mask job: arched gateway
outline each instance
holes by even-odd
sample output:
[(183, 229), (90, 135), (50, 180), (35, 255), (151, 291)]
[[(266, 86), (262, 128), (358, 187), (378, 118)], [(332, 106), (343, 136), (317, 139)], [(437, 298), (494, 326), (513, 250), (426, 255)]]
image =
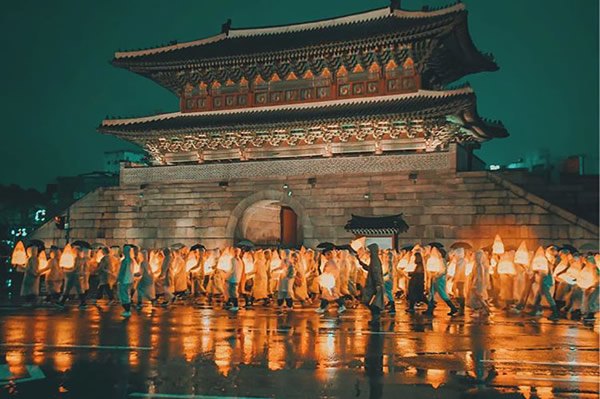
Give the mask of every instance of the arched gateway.
[(246, 239), (254, 242), (259, 245), (281, 245), (285, 247), (290, 247), (302, 245), (310, 230), (312, 225), (303, 205), (297, 200), (286, 193), (274, 190), (264, 190), (251, 195), (243, 200), (234, 208), (228, 220), (225, 233), (228, 240), (233, 243)]

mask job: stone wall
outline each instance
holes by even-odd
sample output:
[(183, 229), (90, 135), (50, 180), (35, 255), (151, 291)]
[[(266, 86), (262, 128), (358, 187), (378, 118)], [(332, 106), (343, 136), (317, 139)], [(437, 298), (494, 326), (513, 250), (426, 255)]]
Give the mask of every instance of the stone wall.
[[(219, 184), (226, 176), (199, 176), (195, 181), (191, 170), (199, 170), (206, 165), (193, 166), (176, 180), (152, 183), (152, 169), (138, 169), (141, 173), (125, 173), (121, 187), (99, 189), (74, 204), (71, 209), (72, 238), (111, 244), (130, 242), (149, 247), (169, 245), (178, 242), (189, 244), (202, 241), (207, 247), (230, 244), (245, 210), (262, 200), (276, 201), (293, 209), (298, 216), (299, 235), (306, 246), (314, 246), (323, 240), (344, 243), (353, 237), (342, 228), (352, 215), (382, 215), (403, 213), (411, 229), (400, 237), (401, 243), (438, 241), (448, 245), (456, 241), (466, 241), (476, 246), (490, 244), (495, 234), (500, 234), (508, 245), (518, 245), (522, 239), (530, 245), (557, 243), (570, 243), (576, 246), (598, 242), (598, 227), (531, 194), (498, 176), (483, 172), (457, 172), (450, 168), (439, 168), (435, 170), (407, 169), (403, 160), (403, 169), (394, 164), (394, 156), (372, 156), (361, 159), (362, 165), (387, 164), (392, 171), (355, 168), (344, 172), (345, 159), (336, 166), (321, 170), (300, 167), (282, 174), (275, 172), (269, 175), (248, 177), (247, 163), (228, 164), (231, 173), (226, 188)], [(35, 237), (60, 244), (64, 234), (50, 222), (35, 233)], [(179, 172), (185, 166), (173, 166)]]

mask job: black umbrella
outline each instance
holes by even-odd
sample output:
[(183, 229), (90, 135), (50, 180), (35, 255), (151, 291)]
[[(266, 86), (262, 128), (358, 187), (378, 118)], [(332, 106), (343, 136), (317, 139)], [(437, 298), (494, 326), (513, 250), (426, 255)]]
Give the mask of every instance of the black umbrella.
[(206, 247), (204, 245), (197, 243), (199, 244), (196, 244), (191, 247), (191, 251), (199, 250), (202, 251), (206, 250)]
[(90, 243), (86, 241), (80, 240), (78, 240), (71, 243), (72, 248), (73, 247), (78, 247), (84, 249), (90, 249), (92, 248)]
[(28, 248), (34, 246), (36, 246), (40, 252), (45, 250), (45, 244), (43, 241), (36, 239), (31, 239), (30, 241), (29, 239), (27, 246)]
[(352, 248), (350, 244), (344, 244), (346, 245), (334, 246), (335, 249), (340, 250), (347, 250), (352, 253), (355, 254), (356, 254), (356, 251)]
[(170, 246), (170, 248), (176, 249), (180, 249), (186, 246), (184, 245), (186, 244), (180, 243), (175, 243)]
[(241, 240), (235, 244), (235, 247), (240, 248), (246, 250), (250, 250), (254, 248), (255, 246), (256, 245), (252, 242), (248, 240)]
[(561, 251), (565, 250), (571, 253), (572, 254), (574, 254), (579, 252), (578, 249), (573, 246), (569, 244), (563, 244), (561, 248), (560, 249)]
[(401, 246), (401, 250), (406, 251), (411, 251), (413, 250), (415, 245), (409, 244), (410, 245), (406, 245), (402, 247)]
[(473, 247), (469, 244), (465, 242), (456, 242), (452, 244), (450, 248), (453, 249), (461, 248), (469, 250), (473, 249), (471, 248)]
[(336, 245), (330, 242), (324, 242), (317, 245), (317, 248), (325, 251), (332, 250), (336, 248)]

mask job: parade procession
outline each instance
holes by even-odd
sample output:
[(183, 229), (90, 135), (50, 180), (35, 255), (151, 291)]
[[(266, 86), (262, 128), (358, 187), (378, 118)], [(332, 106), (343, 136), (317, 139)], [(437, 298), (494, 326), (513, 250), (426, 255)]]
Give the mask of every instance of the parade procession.
[[(594, 324), (599, 300), (599, 253), (581, 253), (571, 246), (550, 246), (529, 250), (524, 242), (517, 248), (506, 248), (499, 235), (489, 247), (476, 250), (467, 245), (455, 245), (448, 249), (437, 243), (407, 247), (400, 250), (381, 250), (375, 242), (365, 247), (366, 237), (341, 246), (323, 242), (317, 249), (258, 249), (247, 246), (207, 249), (201, 243), (190, 247), (178, 245), (162, 249), (146, 249), (128, 244), (119, 247), (91, 246), (88, 242), (77, 241), (62, 248), (52, 247), (48, 250), (37, 240), (26, 248), (21, 241), (15, 247), (11, 262), (23, 275), (21, 294), (25, 307), (50, 303), (62, 309), (70, 297), (77, 301), (80, 309), (86, 309), (88, 305), (109, 306), (120, 303), (124, 310), (121, 316), (130, 318), (132, 304), (139, 311), (145, 306), (171, 306), (205, 304), (236, 312), (256, 306), (270, 307), (275, 311), (292, 311), (296, 307), (312, 307), (319, 313), (335, 311), (340, 314), (361, 304), (369, 308), (374, 323), (383, 315), (395, 316), (397, 304), (410, 314), (422, 309), (424, 315), (432, 316), (436, 304), (449, 307), (448, 316), (462, 316), (467, 310), (474, 317), (488, 317), (494, 312), (506, 312), (516, 315), (527, 312), (532, 316), (542, 316), (544, 306), (549, 309), (549, 320), (568, 318)], [(46, 296), (40, 297), (41, 284), (45, 287)]]
[(65, 0), (57, 2), (7, 2), (2, 19), (6, 73), (0, 173), (0, 397), (75, 399), (349, 399), (417, 398), (422, 399), (597, 399), (600, 385), (599, 312), (600, 304), (600, 188), (598, 148), (598, 1), (447, 1), (443, 0), (253, 1), (139, 0), (96, 2)]

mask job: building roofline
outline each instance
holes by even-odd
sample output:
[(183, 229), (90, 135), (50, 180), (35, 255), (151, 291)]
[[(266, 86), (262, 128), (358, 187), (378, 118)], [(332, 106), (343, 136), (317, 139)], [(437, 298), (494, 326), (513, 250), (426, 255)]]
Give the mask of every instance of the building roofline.
[(458, 89), (441, 91), (421, 90), (411, 93), (346, 99), (294, 104), (274, 105), (258, 107), (224, 110), (218, 110), (198, 112), (175, 112), (142, 117), (115, 119), (104, 119), (99, 127), (100, 130), (114, 126), (121, 126), (133, 124), (166, 120), (181, 117), (207, 116), (214, 115), (247, 114), (274, 111), (294, 110), (331, 107), (334, 106), (367, 103), (387, 102), (402, 99), (409, 99), (417, 97), (432, 98), (452, 97), (462, 95), (475, 94), (470, 86), (466, 86)]
[(265, 27), (237, 28), (231, 28), (226, 31), (206, 38), (147, 49), (127, 51), (119, 51), (114, 53), (114, 61), (130, 59), (137, 57), (152, 55), (192, 47), (200, 46), (220, 41), (229, 38), (258, 37), (262, 36), (322, 29), (338, 26), (369, 21), (391, 16), (398, 18), (416, 19), (417, 18), (427, 18), (464, 11), (466, 6), (461, 2), (442, 8), (434, 10), (411, 11), (387, 7), (336, 17), (307, 22)]

